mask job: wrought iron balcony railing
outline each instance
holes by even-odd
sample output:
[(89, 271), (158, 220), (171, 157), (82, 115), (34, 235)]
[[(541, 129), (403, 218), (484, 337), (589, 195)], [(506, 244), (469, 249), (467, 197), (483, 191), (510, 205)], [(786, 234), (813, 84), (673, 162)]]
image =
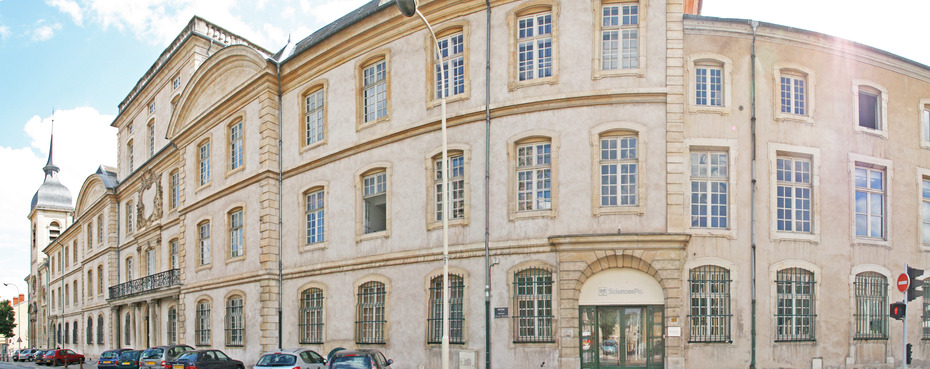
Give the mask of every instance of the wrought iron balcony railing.
[(172, 269), (167, 271), (158, 273), (109, 287), (109, 300), (117, 299), (145, 293), (166, 287), (180, 285), (180, 276), (179, 269)]

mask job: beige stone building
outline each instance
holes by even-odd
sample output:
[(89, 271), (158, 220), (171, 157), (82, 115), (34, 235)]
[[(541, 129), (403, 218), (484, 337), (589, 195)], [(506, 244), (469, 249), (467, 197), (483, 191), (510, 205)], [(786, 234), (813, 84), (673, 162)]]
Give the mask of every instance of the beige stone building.
[[(443, 205), (449, 205), (451, 341), (454, 368), (889, 368), (901, 366), (902, 323), (888, 318), (888, 303), (902, 299), (893, 282), (905, 266), (930, 267), (930, 67), (857, 43), (778, 25), (700, 16), (700, 0), (482, 1), (423, 1), (420, 8), (437, 32), (442, 57), (422, 24), (375, 0), (276, 54), (195, 16), (118, 106), (119, 164), (88, 176), (75, 201), (40, 197), (57, 183), (51, 157), (30, 217), (34, 234), (30, 286), (30, 342), (69, 347), (94, 356), (106, 349), (179, 343), (220, 349), (251, 366), (263, 351), (281, 347), (308, 347), (324, 354), (337, 347), (379, 349), (403, 368), (439, 368)], [(930, 365), (930, 298), (910, 303), (909, 333), (918, 367)], [(449, 162), (442, 166), (439, 96), (448, 92)], [(444, 201), (441, 177), (449, 167), (451, 199)], [(448, 83), (440, 84), (439, 63), (448, 70)]]

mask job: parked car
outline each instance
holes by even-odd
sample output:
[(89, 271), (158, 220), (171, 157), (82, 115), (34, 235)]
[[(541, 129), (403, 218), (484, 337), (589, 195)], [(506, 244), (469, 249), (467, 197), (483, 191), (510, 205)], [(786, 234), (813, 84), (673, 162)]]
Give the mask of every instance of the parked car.
[(51, 349), (53, 350), (47, 350), (43, 351), (39, 354), (36, 355), (36, 364), (41, 365), (48, 365), (50, 364), (50, 360), (54, 353), (52, 352), (55, 350)]
[(97, 365), (98, 369), (118, 369), (118, 363), (119, 355), (123, 352), (133, 350), (126, 348), (124, 349), (116, 349), (104, 351), (99, 357)]
[(241, 361), (230, 358), (220, 350), (209, 349), (188, 351), (177, 359), (168, 363), (170, 369), (244, 369), (244, 365)]
[(614, 355), (618, 353), (618, 345), (617, 341), (613, 340), (604, 340), (601, 345), (602, 352), (606, 355)]
[(281, 367), (305, 369), (325, 369), (326, 360), (316, 352), (309, 349), (302, 348), (269, 352), (262, 355), (256, 364), (252, 369), (280, 369)]
[(39, 348), (41, 349), (35, 349), (27, 359), (29, 360), (27, 361), (32, 361), (37, 363), (47, 349), (43, 349)]
[(117, 365), (117, 369), (138, 369), (139, 365), (139, 359), (141, 355), (142, 351), (140, 350), (127, 350), (120, 353), (118, 358)]
[(140, 357), (139, 369), (165, 369), (168, 361), (174, 360), (186, 352), (194, 350), (193, 347), (185, 345), (169, 345), (149, 348), (143, 351)]
[(44, 355), (43, 365), (51, 365), (55, 366), (69, 364), (76, 364), (83, 363), (85, 359), (84, 355), (76, 353), (70, 349), (56, 349), (47, 351)]
[(19, 361), (18, 358), (21, 350), (14, 350), (10, 355), (11, 360), (15, 362), (18, 361)]
[(32, 349), (26, 348), (28, 349), (22, 349), (18, 351), (18, 355), (15, 356), (17, 357), (14, 357), (14, 361), (27, 361), (27, 356), (31, 355)]
[(362, 368), (383, 369), (393, 364), (393, 360), (387, 359), (380, 351), (372, 349), (360, 349), (351, 351), (340, 351), (333, 354), (329, 362), (328, 369), (353, 369)]

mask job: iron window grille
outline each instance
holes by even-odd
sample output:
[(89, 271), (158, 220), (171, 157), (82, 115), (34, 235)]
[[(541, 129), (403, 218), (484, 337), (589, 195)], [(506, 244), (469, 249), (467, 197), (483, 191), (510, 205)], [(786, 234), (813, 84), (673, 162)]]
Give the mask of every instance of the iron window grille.
[(603, 137), (600, 142), (600, 175), (601, 179), (600, 190), (601, 206), (635, 206), (638, 202), (637, 180), (638, 174), (638, 153), (637, 136), (625, 136)]
[(240, 297), (234, 297), (227, 300), (226, 313), (226, 346), (232, 346), (239, 347), (243, 346), (244, 337), (243, 314), (243, 299)]
[(639, 44), (639, 21), (638, 4), (613, 4), (604, 6), (602, 10), (602, 70), (633, 69), (638, 68)]
[[(449, 155), (448, 159), (451, 164), (451, 175), (449, 178), (449, 183), (452, 189), (451, 196), (452, 207), (450, 210), (450, 220), (460, 219), (464, 219), (465, 200), (464, 195), (464, 188), (465, 184), (464, 177), (464, 157), (459, 153), (454, 155)], [(436, 210), (436, 220), (441, 222), (443, 213), (444, 199), (444, 192), (442, 186), (443, 166), (441, 158), (435, 161)]]
[(553, 51), (552, 32), (553, 28), (551, 11), (520, 17), (517, 21), (518, 25), (518, 79), (521, 81), (548, 77), (552, 76), (552, 57)]
[(691, 227), (698, 228), (727, 229), (728, 225), (728, 154), (724, 152), (691, 152)]
[(321, 88), (305, 96), (306, 109), (305, 118), (305, 132), (306, 138), (305, 145), (309, 145), (321, 141), (325, 138), (324, 121), (325, 123), (325, 90)]
[(385, 315), (385, 287), (383, 283), (371, 281), (373, 282), (367, 282), (359, 287), (358, 294), (357, 316), (355, 324), (355, 331), (356, 343), (363, 344), (381, 344), (385, 343), (384, 337)]
[(690, 342), (731, 342), (731, 332), (730, 285), (731, 281), (728, 269), (718, 266), (707, 265), (694, 268), (690, 272), (690, 313), (689, 317), (690, 323)]
[(922, 315), (922, 327), (921, 325), (922, 339), (925, 340), (930, 340), (930, 286), (925, 285), (923, 288)]
[(776, 342), (807, 341), (814, 341), (816, 324), (815, 297), (815, 280), (812, 272), (799, 268), (790, 268), (779, 271), (776, 276), (777, 302), (775, 318), (776, 318)]
[(885, 276), (874, 272), (866, 272), (856, 275), (854, 284), (856, 307), (855, 321), (856, 327), (855, 339), (867, 340), (872, 339), (888, 339), (888, 301), (887, 297), (888, 283)]
[(167, 336), (168, 344), (172, 344), (172, 345), (177, 343), (177, 310), (175, 307), (171, 307), (168, 311), (167, 324)]
[(812, 186), (811, 161), (807, 159), (784, 157), (777, 157), (777, 226), (779, 231), (806, 233), (811, 233)]
[(547, 141), (528, 144), (517, 146), (517, 211), (547, 210), (551, 208), (551, 144)]
[(323, 334), (324, 322), (323, 318), (324, 298), (323, 291), (318, 288), (311, 288), (301, 293), (300, 307), (299, 338), (301, 344), (323, 344)]
[(445, 71), (445, 79), (441, 73), (440, 60), (434, 59), (436, 98), (441, 99), (445, 93), (445, 97), (447, 97), (464, 93), (464, 73), (465, 69), (464, 56), (464, 38), (462, 32), (458, 32), (451, 35), (443, 37), (438, 40), (442, 65)]
[(306, 195), (306, 228), (307, 226), (306, 242), (308, 245), (325, 241), (325, 193), (322, 189), (310, 193)]
[(210, 303), (207, 301), (202, 301), (197, 303), (196, 317), (197, 317), (195, 333), (196, 337), (196, 345), (201, 346), (209, 346), (210, 344), (211, 333), (210, 326)]
[(514, 277), (514, 292), (513, 299), (514, 313), (513, 317), (514, 343), (530, 343), (541, 342), (548, 343), (555, 342), (553, 334), (552, 282), (552, 274), (550, 270), (538, 268), (530, 268), (516, 273)]
[[(455, 344), (464, 344), (464, 318), (463, 309), (464, 287), (464, 280), (462, 276), (450, 274), (450, 313), (449, 324), (450, 328), (449, 337), (449, 342)], [(443, 277), (440, 275), (432, 279), (430, 283), (427, 328), (429, 344), (440, 344), (442, 341), (443, 329), (443, 301), (442, 297), (443, 291)]]

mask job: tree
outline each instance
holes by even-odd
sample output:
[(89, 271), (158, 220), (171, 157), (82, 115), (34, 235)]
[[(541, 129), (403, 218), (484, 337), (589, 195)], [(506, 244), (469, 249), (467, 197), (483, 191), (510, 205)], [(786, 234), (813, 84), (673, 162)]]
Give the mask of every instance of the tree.
[(16, 325), (14, 322), (15, 314), (13, 309), (9, 300), (2, 300), (0, 303), (0, 334), (6, 337), (10, 337), (13, 335), (14, 329)]

